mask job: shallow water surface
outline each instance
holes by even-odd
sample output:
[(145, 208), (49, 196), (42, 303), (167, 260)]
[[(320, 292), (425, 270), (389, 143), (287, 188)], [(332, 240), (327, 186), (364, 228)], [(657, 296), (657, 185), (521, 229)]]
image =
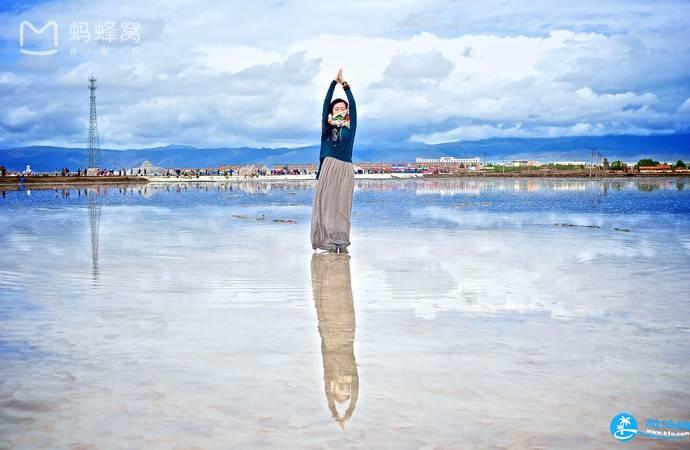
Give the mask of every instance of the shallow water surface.
[[(620, 445), (609, 433), (609, 423), (618, 412), (631, 412), (641, 423), (647, 418), (689, 420), (690, 390), (690, 180), (662, 178), (623, 180), (531, 180), (473, 179), (356, 181), (349, 254), (314, 254), (308, 241), (314, 182), (252, 182), (2, 191), (0, 209), (0, 448), (435, 448), (612, 448)], [(635, 449), (690, 443), (651, 441), (640, 437), (627, 444)]]

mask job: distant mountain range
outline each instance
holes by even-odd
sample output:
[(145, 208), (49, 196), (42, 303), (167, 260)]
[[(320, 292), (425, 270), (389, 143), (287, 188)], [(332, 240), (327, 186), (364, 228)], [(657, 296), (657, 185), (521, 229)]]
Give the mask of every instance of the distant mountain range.
[[(650, 157), (662, 161), (690, 160), (690, 134), (635, 136), (631, 135), (588, 137), (532, 138), (497, 138), (430, 145), (419, 143), (368, 145), (354, 145), (353, 162), (372, 161), (412, 162), (418, 157), (431, 158), (445, 156), (486, 158), (487, 162), (509, 161), (513, 159), (527, 159), (548, 162), (563, 160), (579, 160), (590, 161), (593, 146), (611, 161), (618, 159), (628, 162)], [(118, 150), (102, 149), (102, 166), (116, 168), (139, 167), (146, 160), (155, 166), (171, 168), (192, 168), (215, 167), (226, 164), (265, 164), (269, 166), (284, 163), (318, 163), (319, 146), (311, 146), (296, 148), (200, 148), (182, 145), (171, 145), (157, 148)], [(50, 171), (58, 168), (67, 167), (75, 170), (85, 164), (85, 149), (44, 146), (31, 146), (0, 150), (0, 166), (4, 165), (10, 170), (23, 170), (28, 163), (34, 171)]]

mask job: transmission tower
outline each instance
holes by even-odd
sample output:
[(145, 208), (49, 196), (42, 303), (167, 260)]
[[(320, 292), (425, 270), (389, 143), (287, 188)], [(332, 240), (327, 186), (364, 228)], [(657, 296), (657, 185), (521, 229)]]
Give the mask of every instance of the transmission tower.
[(99, 168), (101, 163), (101, 153), (98, 132), (96, 106), (96, 98), (95, 94), (96, 86), (96, 79), (92, 74), (89, 79), (90, 99), (90, 109), (89, 130), (87, 154), (87, 168)]

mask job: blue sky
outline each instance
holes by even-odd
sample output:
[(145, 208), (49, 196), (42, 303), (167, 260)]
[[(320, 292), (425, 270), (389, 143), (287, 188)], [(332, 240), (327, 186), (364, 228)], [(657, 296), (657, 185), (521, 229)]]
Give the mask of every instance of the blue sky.
[[(425, 142), (435, 143), (498, 137), (543, 137), (582, 135), (687, 133), (690, 116), (690, 1), (589, 1), (568, 2), (452, 1), (298, 1), (215, 2), (210, 0), (80, 1), (51, 2), (2, 2), (0, 11), (0, 148), (28, 145), (85, 146), (88, 116), (87, 78), (92, 72), (99, 78), (98, 111), (102, 147), (131, 148), (183, 143), (202, 147), (314, 145), (318, 142), (321, 104), (328, 84), (341, 66), (358, 102), (359, 120), (357, 141), (361, 144)], [(39, 29), (51, 20), (57, 24), (59, 41), (55, 55), (40, 56), (20, 54), (19, 29), (23, 20)], [(52, 49), (50, 30), (38, 35), (26, 29), (24, 49)], [(97, 28), (106, 29), (112, 23), (115, 41), (95, 40)], [(138, 24), (138, 44), (131, 34), (121, 43), (124, 25)], [(78, 23), (92, 35), (72, 33), (71, 26)]]

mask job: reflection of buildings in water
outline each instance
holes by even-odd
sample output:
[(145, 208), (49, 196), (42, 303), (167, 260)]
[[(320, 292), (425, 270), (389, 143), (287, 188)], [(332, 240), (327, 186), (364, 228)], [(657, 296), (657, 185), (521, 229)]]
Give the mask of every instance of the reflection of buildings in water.
[(682, 178), (673, 180), (668, 178), (662, 180), (656, 179), (641, 179), (637, 181), (637, 186), (636, 186), (639, 191), (648, 192), (659, 190), (668, 190), (670, 189), (683, 190)]
[(233, 188), (234, 190), (238, 190), (244, 193), (249, 194), (263, 194), (268, 192), (274, 187), (268, 182), (250, 181), (246, 181), (236, 184)]
[(409, 189), (418, 185), (421, 181), (417, 179), (395, 180), (397, 179), (355, 179), (355, 191), (388, 192)]
[(414, 186), (417, 195), (424, 194), (452, 195), (467, 194), (477, 194), (490, 191), (533, 192), (546, 191), (566, 191), (587, 192), (598, 195), (605, 195), (611, 189), (618, 191), (635, 189), (646, 191), (661, 189), (683, 189), (683, 183), (673, 179), (639, 180), (583, 179), (545, 179), (513, 178), (501, 179), (482, 178), (474, 180), (458, 179), (447, 179), (416, 181)]
[(359, 392), (359, 379), (354, 352), (355, 318), (350, 271), (350, 254), (314, 253), (311, 260), (311, 270), (313, 294), (318, 318), (318, 327), (321, 338), (321, 346), (324, 374), (325, 395), (332, 415), (342, 428), (352, 414), (356, 406)]
[(98, 187), (97, 189), (84, 191), (86, 192), (88, 200), (88, 208), (91, 242), (92, 264), (92, 274), (94, 279), (98, 277), (99, 239), (101, 211), (102, 206), (100, 193)]
[(154, 194), (155, 193), (154, 189), (149, 189), (149, 185), (144, 185), (139, 187), (139, 196), (140, 196), (147, 199), (151, 198)]
[(254, 195), (260, 195), (268, 193), (270, 191), (301, 191), (312, 190), (314, 186), (313, 182), (309, 181), (289, 180), (288, 181), (282, 180), (267, 181), (247, 179), (249, 180), (237, 180), (229, 179), (224, 181), (215, 181), (211, 182), (197, 181), (155, 182), (147, 184), (147, 188), (153, 193), (158, 192), (170, 192), (172, 191), (181, 192), (189, 190), (204, 191), (217, 191), (221, 192), (230, 191), (236, 191), (247, 194)]
[(481, 181), (477, 180), (456, 180), (445, 179), (441, 180), (431, 180), (418, 183), (416, 187), (416, 195), (433, 194), (444, 195), (454, 195), (463, 194), (478, 195), (481, 191)]
[[(438, 179), (383, 179), (379, 180), (357, 179), (355, 183), (355, 191), (380, 192), (415, 190), (417, 195), (430, 194), (449, 195), (468, 194), (473, 195), (491, 191), (524, 191), (528, 192), (547, 191), (601, 191), (605, 193), (611, 190), (617, 191), (634, 190), (644, 191), (667, 190), (683, 190), (688, 182), (688, 177), (662, 177), (616, 179), (614, 178), (587, 178), (579, 179), (557, 178), (524, 179), (512, 177), (506, 178)], [(196, 181), (154, 182), (145, 185), (139, 184), (102, 184), (88, 190), (98, 189), (97, 195), (105, 196), (118, 194), (122, 196), (152, 198), (158, 193), (197, 191), (239, 192), (249, 194), (263, 194), (269, 191), (312, 191), (314, 187), (314, 180), (274, 180), (270, 181), (258, 180), (237, 180), (229, 179), (225, 181), (203, 182)], [(46, 189), (54, 189), (57, 197), (68, 198), (75, 193), (79, 196), (87, 190), (82, 187), (63, 188), (59, 191), (46, 184)], [(5, 197), (8, 192), (22, 191), (29, 197), (33, 191), (23, 185), (5, 185), (0, 187), (0, 197)], [(34, 188), (40, 191), (41, 186)]]
[(514, 179), (513, 184), (512, 191), (517, 192), (535, 192), (539, 190), (538, 184), (534, 180)]
[(588, 187), (588, 182), (580, 180), (558, 180), (554, 181), (553, 188), (554, 191), (586, 191)]

